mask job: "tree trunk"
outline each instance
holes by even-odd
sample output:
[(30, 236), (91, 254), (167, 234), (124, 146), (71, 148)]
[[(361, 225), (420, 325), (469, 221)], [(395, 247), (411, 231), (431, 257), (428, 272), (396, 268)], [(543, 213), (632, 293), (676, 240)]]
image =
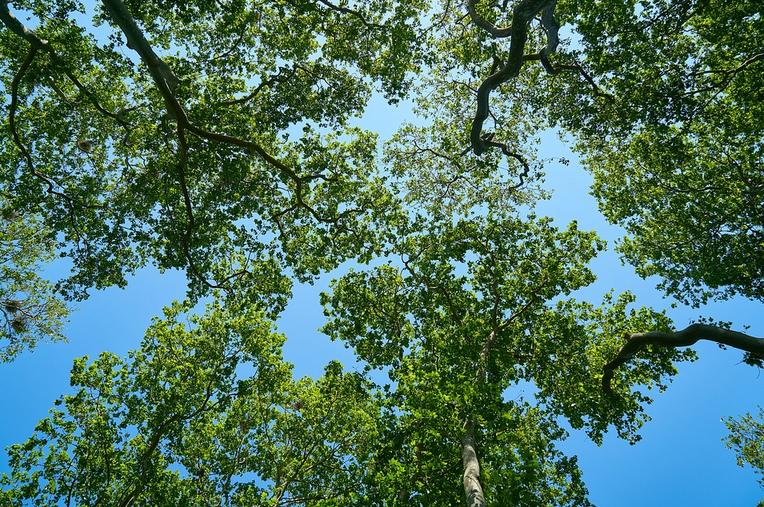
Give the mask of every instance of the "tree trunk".
[(466, 426), (466, 432), (462, 440), (463, 478), (463, 483), (466, 501), (468, 507), (485, 507), (485, 500), (482, 488), (480, 482), (480, 467), (475, 448), (474, 432), (472, 423), (468, 422)]

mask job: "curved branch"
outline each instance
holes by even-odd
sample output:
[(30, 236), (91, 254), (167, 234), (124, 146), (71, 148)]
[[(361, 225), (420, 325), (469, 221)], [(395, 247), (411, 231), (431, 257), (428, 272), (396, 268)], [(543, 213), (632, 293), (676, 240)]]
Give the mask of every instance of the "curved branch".
[[(489, 114), (489, 105), (490, 93), (499, 86), (518, 75), (524, 62), (524, 50), (528, 34), (528, 23), (538, 14), (543, 11), (553, 11), (556, 0), (522, 0), (513, 10), (513, 20), (511, 28), (509, 56), (506, 63), (497, 71), (484, 80), (478, 89), (477, 96), (477, 108), (471, 130), (470, 139), (473, 151), (476, 155), (480, 155), (486, 151), (489, 146), (484, 140), (482, 135), (483, 125)], [(546, 18), (553, 17), (553, 13), (547, 13)]]
[(467, 5), (467, 9), (470, 17), (473, 22), (476, 25), (489, 33), (495, 38), (505, 38), (510, 36), (512, 32), (512, 26), (506, 27), (498, 27), (481, 16), (476, 10), (477, 0), (468, 0)]
[(519, 182), (511, 188), (518, 189), (524, 184), (524, 179), (530, 174), (530, 166), (525, 158), (520, 154), (510, 150), (507, 144), (498, 142), (491, 140), (491, 136), (483, 136), (483, 141), (486, 146), (499, 148), (506, 157), (513, 158), (523, 166), (523, 170), (521, 174), (519, 174)]
[(150, 74), (166, 105), (168, 114), (176, 120), (179, 126), (202, 138), (244, 148), (258, 155), (269, 164), (275, 167), (295, 182), (300, 193), (302, 180), (296, 172), (271, 155), (261, 146), (256, 142), (221, 133), (211, 132), (195, 125), (189, 120), (183, 107), (175, 96), (175, 89), (178, 83), (178, 79), (166, 63), (155, 53), (122, 0), (102, 0), (105, 10), (125, 35), (128, 47), (136, 51), (149, 70)]
[[(8, 124), (14, 144), (20, 153), (26, 165), (29, 172), (47, 186), (47, 192), (60, 198), (66, 202), (66, 206), (77, 241), (78, 250), (82, 235), (77, 224), (77, 217), (75, 211), (75, 200), (67, 194), (56, 189), (57, 182), (53, 179), (38, 171), (34, 164), (30, 151), (25, 145), (17, 128), (16, 117), (19, 101), (19, 89), (20, 83), (33, 62), (38, 51), (38, 47), (33, 44), (28, 53), (11, 82), (11, 99), (8, 116)], [(97, 209), (102, 206), (85, 205), (77, 203), (81, 207), (91, 209)], [(89, 247), (87, 241), (85, 245)]]
[(551, 75), (557, 75), (564, 71), (571, 71), (578, 72), (591, 87), (595, 95), (603, 97), (611, 101), (615, 98), (613, 95), (605, 91), (603, 91), (594, 79), (580, 63), (568, 63), (552, 64), (548, 57), (548, 52), (545, 48), (538, 53), (530, 54), (524, 56), (524, 61), (540, 61), (546, 72)]
[[(40, 38), (34, 31), (29, 29), (20, 22), (10, 11), (8, 1), (0, 2), (0, 20), (9, 30), (30, 43), (33, 50), (43, 50), (49, 54), (53, 63), (57, 65), (81, 93), (86, 96), (93, 106), (102, 114), (113, 119), (123, 127), (127, 128), (128, 124), (119, 114), (105, 109), (93, 92), (89, 89), (69, 70), (60, 56), (50, 45), (47, 40)], [(55, 84), (53, 89), (60, 94), (60, 90), (55, 90)]]
[(542, 53), (546, 58), (555, 52), (559, 44), (559, 23), (556, 19), (554, 12), (556, 5), (556, 0), (553, 0), (541, 13), (541, 24), (547, 36), (547, 43), (546, 48), (542, 49)]
[(611, 382), (616, 369), (625, 364), (641, 350), (647, 346), (671, 347), (676, 348), (690, 346), (701, 340), (711, 341), (747, 352), (756, 357), (764, 358), (764, 338), (758, 338), (739, 332), (710, 325), (695, 323), (678, 332), (662, 332), (658, 331), (643, 333), (628, 334), (627, 342), (615, 357), (603, 367), (602, 387), (606, 394), (612, 394)]

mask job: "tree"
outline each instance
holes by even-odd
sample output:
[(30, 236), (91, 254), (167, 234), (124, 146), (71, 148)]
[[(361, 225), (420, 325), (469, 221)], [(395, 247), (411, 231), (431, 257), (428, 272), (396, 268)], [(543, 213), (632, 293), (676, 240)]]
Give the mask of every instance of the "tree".
[[(526, 0), (501, 4), (466, 0), (466, 10), (472, 25), (465, 27), (462, 5), (444, 1), (444, 30), (435, 33), (436, 44), (453, 45), (456, 38), (469, 40), (462, 49), (437, 59), (441, 75), (458, 76), (474, 106), (461, 122), (469, 121), (471, 149), (477, 156), (496, 148), (513, 157), (517, 152), (517, 135), (511, 132), (520, 124), (534, 132), (552, 125), (574, 135), (585, 163), (595, 177), (594, 192), (606, 217), (631, 233), (620, 249), (643, 276), (661, 275), (663, 289), (686, 302), (701, 302), (710, 296), (743, 295), (761, 300), (763, 218), (759, 210), (764, 198), (763, 161), (760, 148), (762, 129), (761, 83), (758, 77), (764, 69), (764, 53), (756, 42), (764, 32), (758, 2), (725, 2), (713, 0), (632, 0), (609, 5), (587, 0)], [(573, 35), (566, 41), (558, 37), (561, 26)], [(517, 119), (502, 113), (509, 108)]]
[[(398, 419), (389, 446), (390, 461), (382, 469), (395, 471), (396, 488), (415, 505), (453, 505), (459, 502), (456, 478), (463, 477), (463, 495), (471, 507), (501, 502), (512, 505), (588, 505), (576, 461), (555, 450), (554, 441), (566, 437), (556, 421), (561, 415), (575, 428), (583, 428), (597, 442), (611, 425), (622, 437), (636, 442), (638, 429), (647, 418), (642, 407), (652, 400), (633, 386), (663, 387), (667, 376), (675, 372), (673, 362), (693, 358), (693, 354), (666, 347), (641, 353), (640, 358), (618, 373), (617, 398), (606, 395), (600, 388), (601, 368), (618, 349), (625, 332), (646, 327), (670, 329), (670, 321), (662, 314), (646, 309), (628, 308), (634, 299), (628, 294), (607, 298), (601, 307), (574, 300), (569, 294), (595, 280), (586, 263), (604, 246), (595, 234), (579, 231), (574, 222), (566, 231), (557, 230), (545, 219), (490, 216), (452, 223), (436, 222), (412, 231), (392, 250), (402, 265), (390, 263), (364, 272), (351, 272), (339, 279), (323, 300), (329, 321), (324, 330), (333, 338), (346, 342), (369, 368), (384, 368), (395, 386), (389, 388)], [(539, 390), (534, 399), (512, 399), (512, 390), (521, 382), (534, 383)]]
[[(764, 54), (752, 41), (763, 33), (764, 27), (754, 2), (676, 1), (648, 3), (642, 12), (619, 9), (593, 14), (584, 3), (580, 8), (586, 51), (598, 59), (588, 58), (594, 74), (611, 76), (603, 84), (616, 98), (611, 107), (617, 108), (618, 116), (603, 108), (586, 118), (579, 129), (580, 143), (595, 177), (594, 190), (608, 219), (625, 227), (633, 236), (620, 247), (628, 260), (644, 275), (657, 274), (664, 278), (664, 290), (687, 301), (703, 301), (708, 295), (725, 296), (740, 294), (761, 300), (762, 266), (760, 252), (764, 222), (756, 209), (763, 200), (762, 155), (757, 147), (762, 136), (761, 86), (756, 77), (763, 70)], [(607, 40), (624, 37), (623, 44), (608, 47)]]
[(0, 362), (12, 361), (21, 351), (34, 349), (40, 340), (64, 340), (61, 330), (68, 311), (64, 302), (55, 294), (53, 285), (38, 274), (38, 270), (53, 257), (53, 243), (50, 233), (36, 216), (24, 216), (9, 207), (1, 206), (0, 211), (0, 313)]
[[(4, 479), (6, 500), (11, 504), (23, 502), (127, 505), (146, 503), (201, 503), (287, 505), (303, 502), (316, 505), (383, 504), (449, 505), (459, 501), (459, 476), (470, 505), (484, 505), (486, 500), (528, 504), (587, 505), (586, 491), (574, 458), (565, 457), (553, 444), (566, 435), (556, 420), (561, 415), (599, 441), (611, 424), (625, 438), (637, 440), (636, 431), (647, 418), (642, 407), (651, 400), (632, 384), (663, 388), (666, 376), (675, 372), (672, 361), (692, 358), (692, 354), (664, 348), (642, 354), (642, 360), (618, 372), (617, 402), (600, 392), (598, 380), (602, 366), (617, 348), (624, 332), (646, 326), (669, 329), (667, 317), (647, 309), (627, 309), (633, 299), (628, 294), (607, 300), (601, 308), (573, 300), (568, 294), (595, 279), (586, 264), (603, 246), (593, 233), (579, 231), (574, 224), (560, 232), (545, 219), (490, 216), (455, 223), (433, 222), (425, 229), (413, 227), (394, 249), (402, 263), (344, 275), (323, 299), (329, 319), (325, 332), (350, 344), (369, 369), (385, 368), (392, 384), (376, 385), (361, 373), (345, 373), (332, 362), (321, 379), (292, 381), (290, 367), (279, 358), (283, 337), (275, 334), (263, 311), (245, 300), (213, 303), (204, 316), (190, 316), (191, 328), (182, 323), (189, 305), (174, 304), (149, 328), (139, 350), (124, 360), (106, 352), (90, 364), (86, 357), (76, 361), (71, 374), (75, 393), (60, 398), (50, 416), (39, 423), (31, 439), (10, 449), (12, 473)], [(523, 381), (536, 383), (540, 390), (535, 399), (507, 399), (504, 392)]]
[(328, 365), (323, 378), (292, 380), (291, 366), (280, 358), (283, 337), (273, 332), (273, 324), (255, 306), (230, 302), (226, 306), (214, 301), (203, 316), (186, 317), (189, 306), (177, 303), (165, 309), (164, 319), (155, 319), (138, 349), (125, 360), (107, 352), (90, 362), (86, 356), (75, 361), (70, 380), (76, 392), (59, 398), (49, 416), (39, 422), (31, 439), (9, 449), (11, 472), (0, 480), (6, 488), (0, 495), (4, 505), (40, 504), (55, 505), (300, 505), (350, 505), (362, 500), (364, 493), (362, 481), (364, 456), (371, 454), (380, 425), (380, 401), (360, 375), (344, 372), (337, 362)]
[[(498, 167), (501, 156), (521, 187), (534, 166), (534, 149), (544, 128), (556, 127), (575, 136), (577, 149), (594, 177), (594, 193), (606, 218), (630, 232), (619, 248), (642, 276), (660, 275), (665, 293), (697, 306), (712, 296), (761, 298), (763, 230), (762, 216), (764, 160), (761, 155), (762, 120), (760, 75), (764, 59), (759, 46), (751, 42), (764, 28), (754, 2), (727, 3), (703, 0), (631, 1), (612, 6), (586, 1), (528, 0), (498, 3), (466, 0), (466, 6), (442, 1), (441, 30), (432, 31), (430, 46), (457, 49), (435, 53), (430, 64), (436, 69), (422, 80), (421, 106), (431, 125), (404, 129), (397, 151), (435, 157), (436, 177), (425, 181), (446, 182), (449, 188), (472, 167)], [(745, 351), (744, 362), (759, 367), (764, 356), (764, 339), (699, 321), (678, 332), (666, 333), (653, 328), (630, 333), (624, 346), (605, 366), (602, 388), (609, 393), (611, 374), (644, 346), (685, 347), (704, 339)], [(562, 26), (573, 32), (572, 42), (559, 39)], [(464, 160), (468, 150), (481, 158), (477, 161)]]
[[(73, 274), (57, 286), (67, 298), (85, 298), (89, 289), (126, 284), (130, 274), (146, 264), (187, 270), (190, 297), (150, 328), (140, 349), (125, 360), (109, 354), (76, 363), (71, 377), (76, 393), (65, 396), (28, 442), (11, 449), (13, 473), (5, 479), (7, 502), (142, 504), (454, 504), (463, 496), (471, 506), (512, 499), (513, 503), (587, 504), (576, 462), (553, 447), (564, 436), (560, 416), (598, 441), (611, 426), (628, 441), (636, 441), (651, 387), (663, 388), (677, 361), (695, 357), (683, 347), (705, 338), (746, 351), (745, 362), (761, 365), (764, 340), (704, 320), (678, 331), (663, 313), (636, 307), (633, 295), (607, 296), (601, 305), (578, 301), (570, 294), (595, 280), (586, 264), (604, 244), (574, 224), (562, 231), (532, 214), (534, 200), (545, 196), (538, 138), (550, 126), (571, 134), (595, 178), (594, 191), (606, 216), (630, 232), (620, 249), (643, 275), (660, 274), (666, 292), (696, 306), (712, 296), (761, 297), (762, 197), (760, 48), (761, 20), (754, 2), (726, 4), (713, 0), (633, 0), (614, 5), (586, 0), (524, 0), (513, 2), (270, 0), (261, 4), (231, 1), (24, 0), (0, 3), (5, 136), (0, 144), (0, 190), (16, 213), (42, 221), (52, 249), (73, 260)], [(350, 345), (369, 372), (349, 373), (333, 362), (319, 380), (295, 380), (278, 353), (283, 339), (269, 327), (289, 299), (293, 281), (309, 281), (349, 259), (365, 262), (388, 263), (341, 276), (324, 300), (329, 335)], [(422, 121), (399, 129), (379, 166), (376, 135), (352, 126), (374, 91), (390, 101), (414, 97)], [(215, 294), (216, 300), (190, 330), (179, 322), (200, 298)], [(732, 441), (749, 461), (754, 454), (741, 425), (731, 424)], [(507, 392), (524, 381), (540, 389), (533, 399), (510, 399)], [(572, 42), (560, 38), (562, 27), (571, 29)]]
[(367, 257), (375, 251), (375, 238), (384, 233), (380, 218), (390, 213), (391, 198), (375, 165), (375, 134), (349, 127), (348, 119), (363, 109), (373, 89), (381, 89), (392, 101), (403, 94), (417, 55), (407, 49), (418, 26), (410, 22), (422, 3), (382, 1), (363, 12), (351, 12), (331, 2), (281, 1), (257, 7), (241, 1), (146, 2), (107, 0), (88, 6), (81, 1), (13, 1), (36, 21), (34, 29), (24, 26), (5, 1), (0, 6), (3, 87), (11, 100), (1, 106), (10, 136), (0, 145), (2, 165), (13, 169), (2, 181), (13, 207), (23, 212), (34, 209), (59, 236), (58, 248), (74, 262), (73, 274), (62, 287), (70, 297), (84, 298), (89, 287), (124, 286), (128, 275), (150, 261), (162, 269), (183, 267), (189, 271), (192, 294), (198, 296), (216, 287), (231, 288), (236, 280), (273, 261), (304, 281), (350, 257)]

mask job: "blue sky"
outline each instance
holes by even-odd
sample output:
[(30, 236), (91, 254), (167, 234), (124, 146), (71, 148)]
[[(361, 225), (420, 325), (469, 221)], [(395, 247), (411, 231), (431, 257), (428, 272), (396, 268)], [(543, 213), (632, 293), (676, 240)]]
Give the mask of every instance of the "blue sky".
[[(603, 506), (754, 506), (764, 495), (752, 470), (737, 467), (734, 454), (720, 442), (726, 432), (721, 417), (740, 415), (764, 403), (764, 378), (758, 370), (739, 363), (742, 355), (736, 351), (722, 351), (710, 343), (697, 346), (700, 358), (696, 363), (681, 365), (679, 374), (666, 393), (656, 395), (656, 403), (647, 410), (654, 419), (642, 430), (643, 440), (633, 447), (610, 435), (599, 448), (580, 433), (572, 432), (570, 439), (560, 445), (566, 452), (578, 455), (594, 503)], [(45, 416), (55, 398), (69, 389), (69, 372), (74, 358), (106, 351), (122, 354), (137, 346), (152, 316), (159, 314), (163, 306), (185, 294), (185, 277), (176, 271), (161, 274), (149, 267), (139, 272), (124, 290), (116, 288), (95, 292), (89, 300), (78, 304), (66, 329), (69, 343), (43, 344), (10, 364), (0, 366), (0, 407), (0, 448), (25, 440), (31, 433), (36, 422)], [(294, 298), (278, 323), (288, 338), (284, 356), (294, 364), (297, 375), (319, 375), (328, 361), (336, 358), (351, 364), (353, 355), (340, 343), (333, 343), (317, 331), (324, 319), (317, 295), (328, 287), (331, 273), (312, 286), (296, 286)], [(589, 177), (563, 143), (550, 133), (542, 139), (541, 158), (568, 157), (572, 165), (549, 164), (546, 179), (555, 196), (538, 207), (539, 214), (553, 216), (560, 226), (575, 218), (583, 229), (594, 229), (612, 245), (621, 232), (605, 222), (588, 193)], [(635, 291), (639, 304), (662, 309), (672, 304), (655, 289), (656, 280), (642, 280), (610, 250), (596, 259), (593, 266), (600, 279), (578, 295), (596, 301), (610, 288)], [(737, 330), (748, 324), (751, 335), (764, 336), (764, 312), (761, 304), (738, 298), (696, 309), (680, 306), (668, 311), (680, 328), (701, 315), (734, 322)], [(408, 105), (392, 108), (376, 98), (360, 124), (378, 131), (384, 139), (406, 119), (412, 119)], [(0, 471), (8, 470), (4, 454), (0, 460)]]

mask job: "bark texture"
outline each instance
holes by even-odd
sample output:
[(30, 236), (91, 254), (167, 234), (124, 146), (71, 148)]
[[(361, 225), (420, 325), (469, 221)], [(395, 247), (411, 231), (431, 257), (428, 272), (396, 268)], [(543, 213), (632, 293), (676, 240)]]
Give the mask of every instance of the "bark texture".
[(484, 495), (480, 481), (480, 467), (475, 446), (474, 432), (472, 424), (468, 423), (465, 434), (462, 441), (463, 479), (463, 483), (466, 501), (468, 507), (485, 507), (485, 500)]

